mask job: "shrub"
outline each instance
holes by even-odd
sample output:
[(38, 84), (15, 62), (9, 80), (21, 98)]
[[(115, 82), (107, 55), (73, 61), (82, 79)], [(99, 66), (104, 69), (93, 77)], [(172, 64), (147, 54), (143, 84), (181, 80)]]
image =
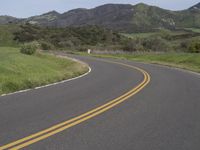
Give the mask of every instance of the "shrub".
[(123, 50), (126, 51), (132, 52), (135, 51), (144, 51), (144, 48), (142, 44), (142, 39), (136, 38), (138, 39), (134, 39), (130, 41), (127, 41), (124, 45)]
[(14, 40), (22, 43), (27, 42), (31, 42), (35, 40), (39, 40), (43, 34), (41, 33), (41, 29), (39, 27), (28, 24), (24, 25), (22, 25), (20, 26), (20, 30), (18, 30), (12, 34), (14, 34)]
[(123, 50), (128, 51), (132, 51), (130, 52), (135, 51), (165, 51), (172, 50), (172, 48), (168, 42), (164, 39), (159, 36), (155, 35), (157, 36), (153, 36), (146, 38), (138, 38), (127, 41), (126, 42), (124, 45)]
[(187, 49), (188, 47), (188, 41), (184, 40), (180, 43), (180, 48), (183, 49)]
[(196, 41), (191, 41), (188, 46), (188, 52), (195, 53), (200, 53), (200, 40), (194, 40)]
[(144, 39), (142, 44), (145, 48), (146, 49), (153, 51), (167, 51), (171, 49), (171, 48), (168, 42), (164, 39), (158, 36), (154, 36)]
[(45, 41), (41, 41), (40, 44), (40, 48), (43, 50), (51, 50), (55, 47), (53, 45)]
[(23, 44), (20, 50), (21, 53), (29, 55), (33, 55), (36, 51), (38, 46), (33, 42), (31, 43), (29, 43)]
[(81, 47), (77, 47), (77, 50), (82, 52), (86, 52), (89, 48), (88, 46), (79, 46)]
[(161, 30), (159, 34), (158, 35), (162, 38), (166, 40), (172, 40), (173, 36), (171, 35), (171, 31), (167, 30), (163, 30), (165, 29)]

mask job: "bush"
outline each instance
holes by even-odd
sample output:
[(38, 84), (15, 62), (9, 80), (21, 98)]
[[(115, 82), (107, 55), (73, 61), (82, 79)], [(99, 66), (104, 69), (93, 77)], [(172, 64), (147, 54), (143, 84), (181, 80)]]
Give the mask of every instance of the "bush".
[(158, 35), (162, 38), (166, 40), (172, 40), (173, 38), (172, 34), (171, 36), (171, 31), (167, 30), (163, 30), (165, 29), (161, 30), (159, 34)]
[(14, 40), (22, 43), (36, 41), (34, 40), (39, 40), (44, 33), (41, 33), (41, 29), (39, 27), (28, 24), (24, 25), (22, 25), (20, 26), (20, 30), (18, 30), (12, 34), (14, 34)]
[(160, 52), (172, 50), (172, 46), (169, 46), (171, 45), (167, 42), (168, 41), (164, 39), (159, 36), (155, 35), (157, 36), (151, 36), (147, 38), (135, 38), (127, 41), (122, 45), (124, 45), (123, 50), (126, 51), (131, 51), (129, 52), (138, 51), (156, 51)]
[(123, 50), (126, 51), (132, 52), (135, 51), (144, 51), (144, 48), (142, 44), (142, 39), (136, 38), (138, 39), (134, 39), (130, 41), (127, 41), (124, 45)]
[(188, 52), (195, 53), (200, 53), (200, 40), (194, 40), (196, 41), (191, 41), (188, 46)]
[(180, 43), (180, 48), (183, 49), (187, 49), (188, 47), (188, 41), (184, 40)]
[(43, 50), (51, 50), (55, 47), (53, 45), (47, 42), (43, 41), (41, 41), (40, 44), (40, 48)]
[(14, 40), (20, 43), (22, 43), (34, 41), (41, 41), (41, 47), (43, 49), (51, 49), (55, 47), (58, 48), (75, 48), (81, 46), (88, 45), (95, 46), (100, 43), (101, 44), (109, 44), (113, 45), (118, 44), (122, 41), (122, 36), (119, 35), (121, 34), (116, 33), (111, 30), (106, 29), (95, 26), (74, 27), (58, 28), (48, 28), (36, 26), (34, 25), (26, 24), (20, 26), (20, 30), (14, 33)]
[(79, 51), (84, 52), (88, 52), (86, 51), (90, 48), (87, 46), (82, 46), (75, 48)]
[(171, 49), (170, 44), (164, 39), (158, 36), (154, 36), (144, 39), (142, 44), (145, 48), (146, 49), (153, 51), (167, 51)]
[(29, 55), (33, 55), (36, 51), (38, 46), (33, 42), (34, 43), (29, 43), (23, 44), (20, 50), (21, 53)]

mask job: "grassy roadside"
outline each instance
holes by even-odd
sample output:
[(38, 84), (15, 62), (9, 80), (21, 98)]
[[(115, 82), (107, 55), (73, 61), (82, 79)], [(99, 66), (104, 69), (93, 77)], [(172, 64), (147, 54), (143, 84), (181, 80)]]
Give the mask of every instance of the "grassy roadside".
[(2, 47), (0, 47), (0, 95), (3, 94), (34, 87), (43, 85), (54, 82), (59, 81), (77, 76), (84, 73), (88, 71), (88, 67), (87, 66), (74, 61), (63, 58), (59, 58), (51, 55), (40, 53), (36, 53), (36, 54), (32, 56), (26, 55), (20, 53), (18, 48)]
[[(179, 68), (186, 69), (191, 71), (198, 72), (200, 73), (200, 54), (184, 53), (162, 53), (158, 54), (152, 53), (147, 53), (143, 54), (117, 54), (113, 55), (107, 54), (92, 54), (92, 56), (97, 57), (108, 58), (121, 59), (125, 59), (133, 61), (137, 61), (150, 63), (159, 64), (163, 65), (176, 67)], [(88, 55), (83, 53), (82, 53), (78, 53), (82, 55)]]

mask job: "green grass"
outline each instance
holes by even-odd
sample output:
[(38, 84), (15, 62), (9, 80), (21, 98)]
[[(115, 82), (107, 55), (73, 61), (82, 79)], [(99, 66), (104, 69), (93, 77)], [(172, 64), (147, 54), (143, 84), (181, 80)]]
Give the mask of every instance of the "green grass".
[[(147, 38), (153, 36), (158, 35), (162, 36), (164, 34), (168, 34), (170, 36), (182, 35), (185, 34), (190, 33), (191, 30), (188, 29), (188, 32), (184, 31), (172, 31), (165, 29), (161, 29), (163, 30), (159, 30), (155, 32), (139, 33), (128, 33), (130, 34), (124, 33), (122, 33), (120, 34), (124, 36), (132, 39), (137, 38)], [(200, 34), (200, 29), (199, 32)]]
[(200, 33), (200, 28), (185, 28), (185, 29), (196, 33)]
[(0, 95), (6, 93), (14, 92), (15, 91), (24, 89), (31, 88), (38, 86), (43, 85), (54, 82), (59, 81), (77, 76), (84, 73), (88, 70), (87, 66), (70, 60), (69, 59), (59, 58), (52, 55), (37, 52), (36, 54), (31, 56), (23, 54), (20, 53), (18, 48), (2, 47), (0, 47)]
[(17, 47), (18, 45), (18, 44), (15, 40), (14, 42), (14, 37), (13, 33), (19, 30), (20, 29), (18, 25), (0, 25), (0, 46), (10, 46), (14, 47), (12, 46)]
[(162, 53), (158, 54), (154, 53), (146, 53), (142, 54), (122, 54), (110, 55), (104, 54), (106, 55), (99, 55), (93, 54), (91, 55), (97, 57), (110, 58), (121, 59), (125, 59), (133, 61), (138, 61), (152, 63), (159, 64), (181, 68), (189, 70), (200, 73), (200, 54), (184, 53)]

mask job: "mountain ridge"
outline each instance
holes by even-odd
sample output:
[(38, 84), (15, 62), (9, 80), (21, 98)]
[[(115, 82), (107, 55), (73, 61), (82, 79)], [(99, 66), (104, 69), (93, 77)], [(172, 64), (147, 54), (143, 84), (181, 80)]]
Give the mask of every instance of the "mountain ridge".
[(200, 2), (195, 5), (189, 8), (190, 10), (193, 9), (200, 9)]
[(144, 3), (140, 3), (135, 5), (127, 4), (107, 4), (103, 5), (90, 9), (80, 8), (71, 10), (63, 13), (59, 13), (56, 11), (51, 11), (37, 16), (33, 16), (28, 18), (20, 19), (9, 16), (5, 17), (6, 16), (0, 16), (0, 24), (17, 23), (27, 23), (39, 25), (44, 26), (61, 28), (70, 26), (79, 27), (79, 26), (94, 25), (100, 26), (114, 30), (122, 32), (144, 32), (160, 28), (174, 29), (177, 28), (185, 28), (200, 27), (200, 3), (197, 4), (185, 10), (179, 11), (166, 10), (156, 6), (151, 6)]

